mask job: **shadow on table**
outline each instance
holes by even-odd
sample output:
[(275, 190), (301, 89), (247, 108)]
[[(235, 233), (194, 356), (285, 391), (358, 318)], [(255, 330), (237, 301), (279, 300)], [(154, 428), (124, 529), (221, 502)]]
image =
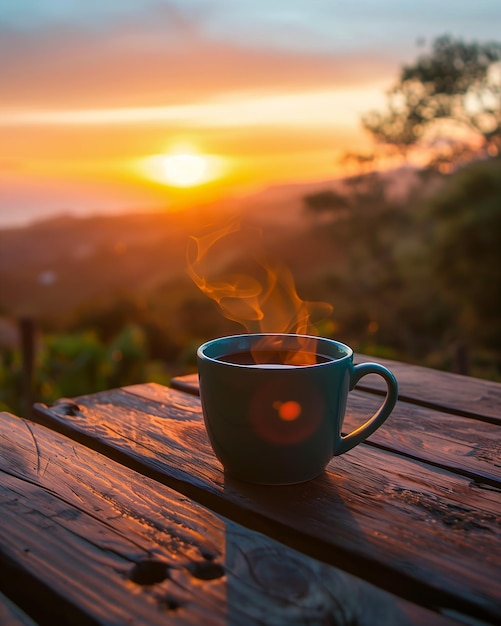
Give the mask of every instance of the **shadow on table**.
[[(234, 501), (237, 497), (252, 503), (252, 520), (249, 514), (248, 525), (259, 532), (248, 532), (235, 523), (226, 521), (226, 548), (228, 623), (240, 623), (242, 606), (257, 623), (318, 624), (328, 623), (370, 625), (377, 623), (401, 625), (408, 623), (408, 619), (395, 602), (395, 598), (352, 574), (364, 566), (358, 561), (374, 562), (374, 548), (364, 537), (338, 491), (336, 476), (326, 472), (318, 478), (303, 484), (275, 487), (252, 485), (225, 476), (224, 487)], [(357, 536), (357, 552), (361, 557), (354, 556), (350, 549), (343, 548), (339, 540), (331, 542), (319, 539), (327, 533), (341, 537), (348, 534)], [(319, 517), (319, 500), (324, 499), (329, 493), (329, 508), (334, 512), (327, 521)], [(238, 520), (245, 525), (246, 520)]]

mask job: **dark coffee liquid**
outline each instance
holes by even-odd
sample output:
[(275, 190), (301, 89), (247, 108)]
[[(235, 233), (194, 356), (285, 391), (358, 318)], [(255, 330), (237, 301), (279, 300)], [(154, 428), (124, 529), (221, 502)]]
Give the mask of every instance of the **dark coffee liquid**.
[(318, 364), (330, 362), (336, 359), (321, 354), (311, 353), (307, 353), (304, 362), (290, 362), (290, 352), (274, 350), (257, 350), (252, 352), (248, 351), (233, 353), (218, 357), (218, 360), (231, 364), (254, 365), (268, 367), (284, 367), (305, 366), (314, 364)]

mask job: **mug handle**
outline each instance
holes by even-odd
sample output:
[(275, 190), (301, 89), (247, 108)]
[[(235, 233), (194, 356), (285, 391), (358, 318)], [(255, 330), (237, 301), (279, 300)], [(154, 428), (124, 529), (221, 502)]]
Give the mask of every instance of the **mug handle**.
[(334, 454), (337, 456), (346, 452), (362, 442), (384, 423), (395, 406), (398, 396), (398, 384), (396, 379), (392, 372), (382, 365), (375, 363), (364, 363), (353, 366), (350, 379), (350, 392), (363, 376), (370, 374), (377, 374), (383, 377), (387, 385), (387, 394), (385, 400), (376, 413), (357, 429), (345, 436), (341, 436), (336, 450)]

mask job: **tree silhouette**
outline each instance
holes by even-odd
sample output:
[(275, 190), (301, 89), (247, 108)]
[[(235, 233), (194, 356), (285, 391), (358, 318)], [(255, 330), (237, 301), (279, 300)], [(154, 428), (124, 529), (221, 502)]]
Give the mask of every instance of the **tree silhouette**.
[(428, 215), (433, 227), (427, 249), (430, 266), (430, 278), (436, 289), (450, 305), (452, 312), (450, 327), (462, 340), (498, 351), (498, 360), (501, 349), (501, 266), (499, 259), (501, 224), (501, 165), (498, 159), (472, 164), (458, 172), (431, 201), (428, 208)]
[(480, 156), (497, 156), (501, 150), (501, 43), (468, 43), (443, 35), (435, 40), (430, 53), (421, 55), (414, 64), (402, 68), (398, 82), (388, 93), (387, 111), (383, 112), (372, 111), (362, 119), (363, 126), (371, 133), (380, 147), (390, 149), (404, 156), (408, 156), (411, 150), (417, 149), (428, 155), (428, 164), (442, 171), (447, 171), (452, 165), (471, 160)]
[(319, 214), (335, 212), (339, 212), (345, 209), (349, 206), (349, 202), (346, 196), (332, 190), (323, 190), (318, 192), (304, 196), (303, 201), (306, 210), (312, 214)]

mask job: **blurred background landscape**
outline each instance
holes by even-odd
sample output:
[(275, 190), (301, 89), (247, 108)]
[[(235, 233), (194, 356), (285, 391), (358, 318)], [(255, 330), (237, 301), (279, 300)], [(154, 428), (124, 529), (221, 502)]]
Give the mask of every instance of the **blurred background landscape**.
[(314, 331), (347, 342), (358, 352), (501, 381), (501, 39), (501, 5), (496, 1), (450, 2), (362, 2), (353, 7), (336, 2), (231, 3), (227, 0), (160, 0), (87, 2), (18, 0), (0, 7), (0, 407), (22, 415), (33, 401), (48, 401), (149, 380), (167, 384), (172, 376), (196, 371), (195, 349), (203, 340), (246, 330), (193, 282), (193, 242), (232, 224), (239, 237), (221, 237), (209, 270), (215, 283), (234, 275), (259, 283), (263, 269), (279, 264), (290, 272), (300, 301), (328, 303)]

